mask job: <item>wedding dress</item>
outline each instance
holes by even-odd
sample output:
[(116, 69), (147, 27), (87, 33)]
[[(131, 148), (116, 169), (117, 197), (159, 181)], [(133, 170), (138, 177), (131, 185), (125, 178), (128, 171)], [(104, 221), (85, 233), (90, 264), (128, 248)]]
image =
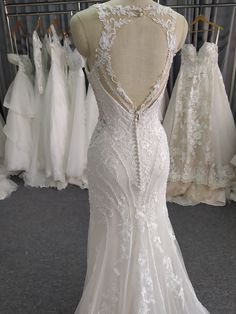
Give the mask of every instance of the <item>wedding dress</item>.
[(66, 57), (69, 70), (67, 81), (68, 81), (68, 86), (70, 102), (70, 130), (68, 154), (66, 173), (69, 183), (75, 184), (83, 188), (83, 179), (85, 167), (85, 163), (87, 154), (86, 139), (86, 108), (85, 103), (86, 93), (85, 76), (82, 68), (84, 67), (84, 62), (83, 58), (79, 53), (77, 49), (73, 50), (70, 47), (70, 40), (65, 37), (64, 46), (66, 53)]
[(3, 130), (6, 136), (5, 153), (5, 158), (4, 162), (8, 171), (23, 171), (29, 169), (32, 151), (32, 122), (35, 115), (35, 109), (34, 94), (32, 72), (33, 74), (33, 67), (28, 55), (8, 54), (8, 59), (10, 63), (18, 66), (18, 71), (14, 80), (11, 84), (8, 90), (4, 100), (3, 106), (9, 109), (8, 112), (6, 123)]
[(15, 183), (11, 180), (7, 178), (8, 174), (3, 164), (4, 160), (5, 143), (6, 139), (4, 132), (3, 133), (4, 122), (0, 113), (0, 200), (2, 200), (11, 195), (11, 193), (17, 189), (17, 184)]
[[(198, 300), (185, 268), (183, 259), (169, 219), (166, 203), (166, 188), (169, 169), (169, 154), (167, 138), (160, 120), (160, 102), (165, 88), (173, 58), (176, 52), (175, 33), (176, 14), (172, 9), (156, 4), (143, 8), (145, 15), (161, 27), (166, 36), (168, 45), (168, 54), (164, 71), (161, 74), (140, 108), (136, 111), (129, 102), (129, 98), (116, 77), (111, 64), (111, 54), (112, 44), (121, 27), (142, 15), (137, 7), (105, 4), (94, 4), (103, 27), (95, 63), (90, 71), (86, 65), (86, 72), (95, 94), (99, 110), (99, 118), (88, 148), (88, 161), (87, 168), (90, 211), (87, 258), (87, 270), (83, 294), (75, 313), (80, 314), (197, 314), (209, 313)], [(116, 100), (104, 87), (100, 79), (101, 72), (106, 77), (120, 101)]]
[(42, 122), (45, 117), (45, 110), (44, 93), (46, 81), (47, 73), (46, 65), (42, 55), (43, 44), (40, 39), (37, 32), (34, 30), (32, 39), (33, 43), (33, 56), (35, 67), (35, 79), (34, 92), (35, 114), (34, 120), (32, 122), (32, 154), (30, 162), (29, 170), (22, 174), (25, 184), (34, 187), (47, 187), (48, 184), (45, 172), (44, 152), (43, 137), (43, 126)]
[(170, 171), (168, 180), (167, 195), (167, 200), (172, 201), (184, 205), (194, 205), (201, 202), (212, 205), (221, 206), (225, 205), (226, 201), (229, 197), (230, 182), (234, 178), (236, 174), (230, 161), (236, 152), (236, 132), (234, 120), (226, 93), (221, 73), (218, 64), (218, 47), (216, 43), (205, 42), (198, 53), (192, 44), (185, 44), (182, 50), (182, 56), (181, 67), (163, 123), (168, 138), (170, 153)]
[(67, 67), (65, 51), (61, 44), (53, 25), (50, 26), (52, 34), (49, 39), (48, 47), (48, 51), (51, 57), (51, 67), (49, 73), (45, 90), (45, 109), (44, 132), (44, 141), (45, 163), (46, 176), (50, 180), (55, 181), (59, 190), (66, 187), (68, 183), (66, 179), (66, 165), (69, 140), (68, 138), (69, 116), (69, 98), (67, 86), (67, 76), (66, 78)]

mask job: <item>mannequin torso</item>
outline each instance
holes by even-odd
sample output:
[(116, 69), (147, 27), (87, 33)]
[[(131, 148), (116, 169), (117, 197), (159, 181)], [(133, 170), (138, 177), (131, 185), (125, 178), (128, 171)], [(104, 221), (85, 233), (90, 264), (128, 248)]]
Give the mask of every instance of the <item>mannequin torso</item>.
[[(112, 68), (118, 80), (124, 88), (126, 93), (132, 101), (135, 107), (138, 109), (143, 102), (151, 87), (164, 70), (168, 53), (168, 47), (165, 33), (160, 25), (156, 23), (144, 11), (137, 17), (132, 17), (132, 21), (124, 25), (118, 29), (110, 52), (111, 58)], [(95, 55), (103, 29), (103, 25), (99, 19), (97, 10), (92, 6), (87, 9), (77, 13), (72, 17), (71, 24), (71, 30), (74, 42), (79, 52), (86, 58), (88, 68), (91, 69), (95, 62)], [(188, 28), (187, 23), (184, 17), (174, 11), (176, 21), (175, 26), (177, 51), (183, 46), (186, 36)], [(133, 6), (136, 8), (145, 8), (151, 5), (157, 5), (156, 2), (148, 0), (112, 0), (104, 3), (104, 6), (113, 7), (120, 5), (123, 7), (128, 6)], [(101, 81), (105, 89), (119, 102), (117, 96), (101, 76)], [(170, 17), (167, 15), (161, 17), (165, 21)]]

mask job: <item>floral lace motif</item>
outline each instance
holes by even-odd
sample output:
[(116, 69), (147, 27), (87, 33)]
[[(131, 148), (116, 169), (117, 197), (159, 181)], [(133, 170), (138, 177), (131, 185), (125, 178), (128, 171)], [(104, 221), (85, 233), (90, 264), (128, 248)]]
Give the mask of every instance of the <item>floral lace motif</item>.
[[(133, 18), (138, 17), (140, 12), (137, 7), (128, 5), (126, 6), (117, 5), (115, 6), (99, 4), (95, 4), (94, 7), (98, 9), (99, 20), (101, 21), (104, 27), (99, 42), (99, 46), (96, 50), (96, 61), (95, 67), (99, 69), (99, 73), (103, 76), (107, 84), (112, 91), (116, 93), (120, 101), (127, 110), (135, 111), (134, 105), (132, 101), (128, 96), (118, 80), (112, 68), (111, 55), (111, 48), (116, 36), (117, 28), (121, 28), (122, 26), (131, 22)], [(168, 54), (163, 72), (157, 79), (155, 83), (151, 88), (141, 107), (141, 108), (145, 108), (161, 95), (163, 89), (166, 83), (167, 75), (169, 72), (173, 57), (176, 52), (176, 38), (175, 34), (176, 16), (173, 10), (167, 7), (163, 7), (158, 4), (150, 5), (142, 9), (146, 16), (150, 17), (151, 19), (162, 27), (166, 33), (168, 46)], [(167, 15), (169, 18), (165, 19)]]
[(176, 83), (177, 93), (177, 98), (170, 101), (170, 107), (174, 101), (175, 111), (175, 116), (171, 136), (169, 140), (170, 152), (170, 165), (169, 181), (174, 182), (182, 182), (186, 183), (193, 182), (197, 184), (202, 184), (214, 188), (226, 187), (234, 176), (234, 171), (230, 165), (225, 165), (217, 164), (214, 153), (213, 145), (212, 141), (211, 120), (212, 105), (214, 105), (214, 89), (211, 84), (213, 80), (213, 69), (218, 66), (217, 63), (218, 58), (217, 47), (214, 43), (210, 43), (206, 42), (202, 47), (198, 53), (193, 45), (189, 44), (185, 45), (182, 51), (182, 64), (178, 79)]
[[(96, 257), (89, 260), (89, 273), (87, 273), (87, 281), (89, 288), (84, 291), (78, 313), (105, 314), (130, 313), (144, 314), (159, 313), (194, 313), (205, 314), (200, 308), (196, 308), (194, 291), (189, 291), (187, 301), (184, 297), (183, 290), (184, 284), (188, 279), (187, 275), (179, 265), (183, 262), (175, 246), (176, 240), (169, 221), (166, 203), (166, 190), (169, 167), (169, 152), (166, 134), (159, 118), (160, 103), (159, 99), (139, 113), (124, 109), (103, 87), (100, 80), (100, 72), (91, 69), (88, 77), (95, 94), (99, 111), (99, 119), (91, 139), (88, 149), (88, 165), (87, 170), (90, 208), (90, 219), (88, 256)], [(100, 17), (108, 27), (104, 31), (100, 44), (99, 57), (95, 63), (95, 67), (100, 67), (106, 73), (110, 58), (109, 50), (116, 31), (122, 25), (124, 18), (127, 22), (138, 11), (125, 7), (117, 6), (111, 9), (99, 4)], [(171, 18), (172, 12), (161, 6), (155, 7), (160, 14), (160, 20), (166, 12)], [(183, 308), (183, 300), (189, 302), (188, 307)], [(168, 75), (166, 71), (163, 81), (167, 80)], [(157, 17), (150, 9), (147, 14), (153, 14)], [(171, 39), (172, 46), (170, 54), (174, 53)], [(169, 29), (167, 20), (165, 26)], [(114, 83), (110, 77), (109, 82)]]
[(33, 34), (33, 53), (35, 66), (36, 74), (35, 76), (36, 80), (37, 87), (40, 94), (42, 94), (44, 91), (46, 82), (45, 81), (44, 73), (43, 69), (42, 54), (42, 46), (43, 46), (36, 31), (34, 31)]
[(185, 301), (183, 288), (182, 283), (182, 279), (178, 277), (175, 273), (173, 269), (172, 261), (171, 261), (170, 257), (166, 256), (165, 256), (163, 260), (163, 264), (165, 265), (166, 269), (165, 275), (167, 287), (172, 290), (174, 295), (177, 299), (181, 301), (182, 308), (184, 309), (185, 305)]
[(150, 304), (155, 304), (156, 302), (154, 294), (154, 290), (152, 278), (150, 271), (149, 259), (147, 250), (146, 249), (143, 253), (139, 253), (138, 259), (139, 269), (139, 281), (137, 286), (140, 288), (140, 292), (139, 290), (140, 295), (138, 299), (137, 306), (137, 313), (140, 314), (146, 314), (150, 313)]

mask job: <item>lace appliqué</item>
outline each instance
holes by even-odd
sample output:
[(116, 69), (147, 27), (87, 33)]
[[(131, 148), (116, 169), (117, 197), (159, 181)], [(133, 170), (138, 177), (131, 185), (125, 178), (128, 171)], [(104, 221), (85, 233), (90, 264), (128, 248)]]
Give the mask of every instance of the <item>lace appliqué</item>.
[[(112, 45), (116, 36), (116, 29), (130, 22), (132, 17), (138, 17), (140, 12), (136, 6), (125, 6), (117, 5), (115, 6), (99, 4), (95, 4), (94, 7), (98, 9), (99, 20), (101, 21), (104, 27), (99, 43), (100, 47), (96, 49), (96, 66), (110, 88), (113, 92), (117, 92), (117, 96), (126, 108), (131, 111), (135, 111), (134, 105), (132, 101), (128, 96), (118, 80), (112, 68), (111, 57), (111, 53), (110, 53)], [(148, 16), (165, 30), (167, 36), (168, 50), (168, 54), (165, 66), (163, 71), (155, 83), (151, 88), (140, 109), (145, 107), (149, 104), (150, 105), (154, 98), (156, 98), (160, 96), (167, 81), (167, 75), (169, 72), (173, 57), (176, 52), (176, 38), (175, 34), (176, 16), (170, 8), (163, 7), (157, 4), (155, 4), (142, 9), (145, 13)], [(162, 18), (166, 15), (170, 17), (167, 19)], [(110, 77), (107, 79), (106, 74)], [(114, 18), (117, 16), (118, 20)], [(113, 82), (114, 86), (110, 83)]]
[(205, 43), (197, 54), (195, 48), (191, 45), (185, 45), (182, 51), (182, 63), (177, 83), (178, 87), (177, 95), (181, 95), (175, 101), (175, 117), (170, 140), (170, 166), (169, 181), (173, 182), (177, 182), (202, 184), (214, 188), (226, 187), (234, 176), (234, 171), (230, 165), (220, 165), (216, 163), (214, 153), (211, 134), (211, 116), (212, 96), (213, 90), (211, 85), (211, 81), (208, 77), (212, 70), (212, 64), (217, 63), (217, 52), (213, 43)]
[(35, 66), (36, 76), (35, 74), (37, 88), (40, 94), (43, 94), (45, 87), (45, 80), (43, 67), (42, 54), (42, 47), (43, 45), (39, 38), (39, 37), (36, 31), (34, 31), (33, 34), (33, 53)]
[(139, 273), (139, 281), (137, 285), (140, 289), (139, 294), (140, 292), (140, 297), (138, 298), (137, 307), (137, 313), (140, 314), (146, 314), (151, 313), (150, 310), (150, 304), (154, 304), (156, 303), (154, 295), (154, 291), (152, 277), (150, 271), (150, 267), (148, 257), (148, 253), (146, 249), (143, 253), (140, 252), (138, 257)]
[(182, 307), (183, 310), (185, 306), (184, 290), (183, 289), (182, 283), (182, 279), (177, 276), (178, 275), (174, 273), (173, 266), (170, 257), (166, 256), (165, 256), (163, 260), (163, 263), (166, 269), (165, 275), (167, 287), (173, 291), (175, 297), (180, 300)]
[[(105, 272), (106, 278), (102, 274), (98, 294), (92, 310), (100, 314), (113, 314), (119, 312), (124, 312), (131, 299), (136, 301), (132, 305), (132, 312), (139, 314), (149, 314), (158, 309), (165, 309), (165, 302), (162, 293), (158, 293), (160, 286), (160, 278), (163, 277), (163, 288), (171, 296), (176, 296), (175, 304), (181, 309), (180, 301), (184, 298), (181, 288), (182, 279), (177, 276), (169, 264), (168, 248), (165, 247), (166, 243), (172, 245), (175, 239), (172, 230), (166, 223), (165, 214), (167, 210), (165, 196), (169, 165), (169, 153), (166, 135), (159, 119), (159, 99), (140, 113), (123, 109), (103, 87), (100, 80), (100, 75), (107, 74), (113, 78), (107, 80), (112, 86), (116, 79), (110, 67), (110, 51), (117, 29), (136, 16), (137, 10), (116, 6), (112, 9), (98, 4), (101, 19), (105, 24), (97, 52), (97, 58), (94, 66), (89, 73), (89, 80), (94, 90), (99, 110), (99, 119), (91, 139), (88, 151), (88, 176), (91, 214), (93, 233), (96, 229), (106, 249), (102, 250), (99, 243), (95, 249), (104, 253), (99, 262), (96, 256), (97, 269), (102, 266), (106, 268)], [(168, 44), (170, 61), (174, 54), (174, 35), (172, 39), (175, 15), (169, 10), (155, 7), (160, 14), (158, 23), (162, 23), (166, 33), (170, 32)], [(168, 78), (168, 63), (163, 80), (156, 82), (157, 93)], [(147, 10), (150, 15), (156, 16), (151, 10)], [(163, 276), (157, 276), (158, 271), (163, 272)], [(163, 17), (169, 12), (168, 21)], [(125, 91), (123, 97), (120, 89), (120, 98), (125, 97)], [(159, 269), (156, 259), (160, 261)], [(137, 119), (134, 129), (134, 118)], [(128, 292), (131, 283), (133, 288)], [(115, 253), (108, 257), (109, 252)], [(93, 251), (95, 246), (90, 246)]]

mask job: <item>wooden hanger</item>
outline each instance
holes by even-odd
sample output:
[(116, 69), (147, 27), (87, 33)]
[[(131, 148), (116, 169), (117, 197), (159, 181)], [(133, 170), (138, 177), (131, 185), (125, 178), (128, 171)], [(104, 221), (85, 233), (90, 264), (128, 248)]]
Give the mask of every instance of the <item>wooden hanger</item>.
[[(59, 20), (56, 18), (51, 22), (51, 25), (54, 25), (55, 29), (57, 29), (57, 32), (59, 36), (63, 36), (63, 34), (62, 29), (61, 29)], [(51, 29), (49, 25), (49, 28), (47, 30), (48, 33), (51, 33)]]
[[(69, 29), (64, 30), (63, 35), (64, 33), (64, 36), (70, 37), (71, 36), (70, 27), (67, 28)], [(73, 12), (71, 9), (70, 16), (72, 17), (74, 13)]]
[(12, 34), (16, 34), (17, 30), (18, 31), (20, 35), (26, 38), (28, 36), (25, 31), (24, 31), (22, 22), (18, 20), (17, 20), (15, 25), (13, 29), (12, 27), (11, 33), (12, 31)]
[(63, 37), (66, 38), (70, 37), (69, 36), (69, 31), (64, 30), (62, 33), (63, 33)]
[(43, 22), (40, 16), (37, 21), (36, 28), (35, 26), (35, 31), (38, 31), (39, 29), (43, 32), (41, 33), (44, 33), (44, 28), (45, 30)]
[(189, 25), (189, 32), (192, 33), (198, 32), (213, 31), (211, 30), (204, 30), (190, 31), (190, 29), (191, 27), (199, 22), (207, 23), (207, 24), (212, 26), (213, 27), (219, 29), (217, 30), (222, 30), (223, 28), (222, 26), (210, 21), (203, 15), (198, 15)]
[(12, 37), (14, 41), (16, 53), (19, 54), (18, 48), (17, 45), (16, 33), (18, 32), (21, 38), (23, 38), (25, 42), (26, 47), (26, 51), (28, 55), (29, 53), (29, 37), (28, 33), (25, 32), (23, 27), (23, 23), (19, 20), (17, 20), (15, 26), (11, 30)]

